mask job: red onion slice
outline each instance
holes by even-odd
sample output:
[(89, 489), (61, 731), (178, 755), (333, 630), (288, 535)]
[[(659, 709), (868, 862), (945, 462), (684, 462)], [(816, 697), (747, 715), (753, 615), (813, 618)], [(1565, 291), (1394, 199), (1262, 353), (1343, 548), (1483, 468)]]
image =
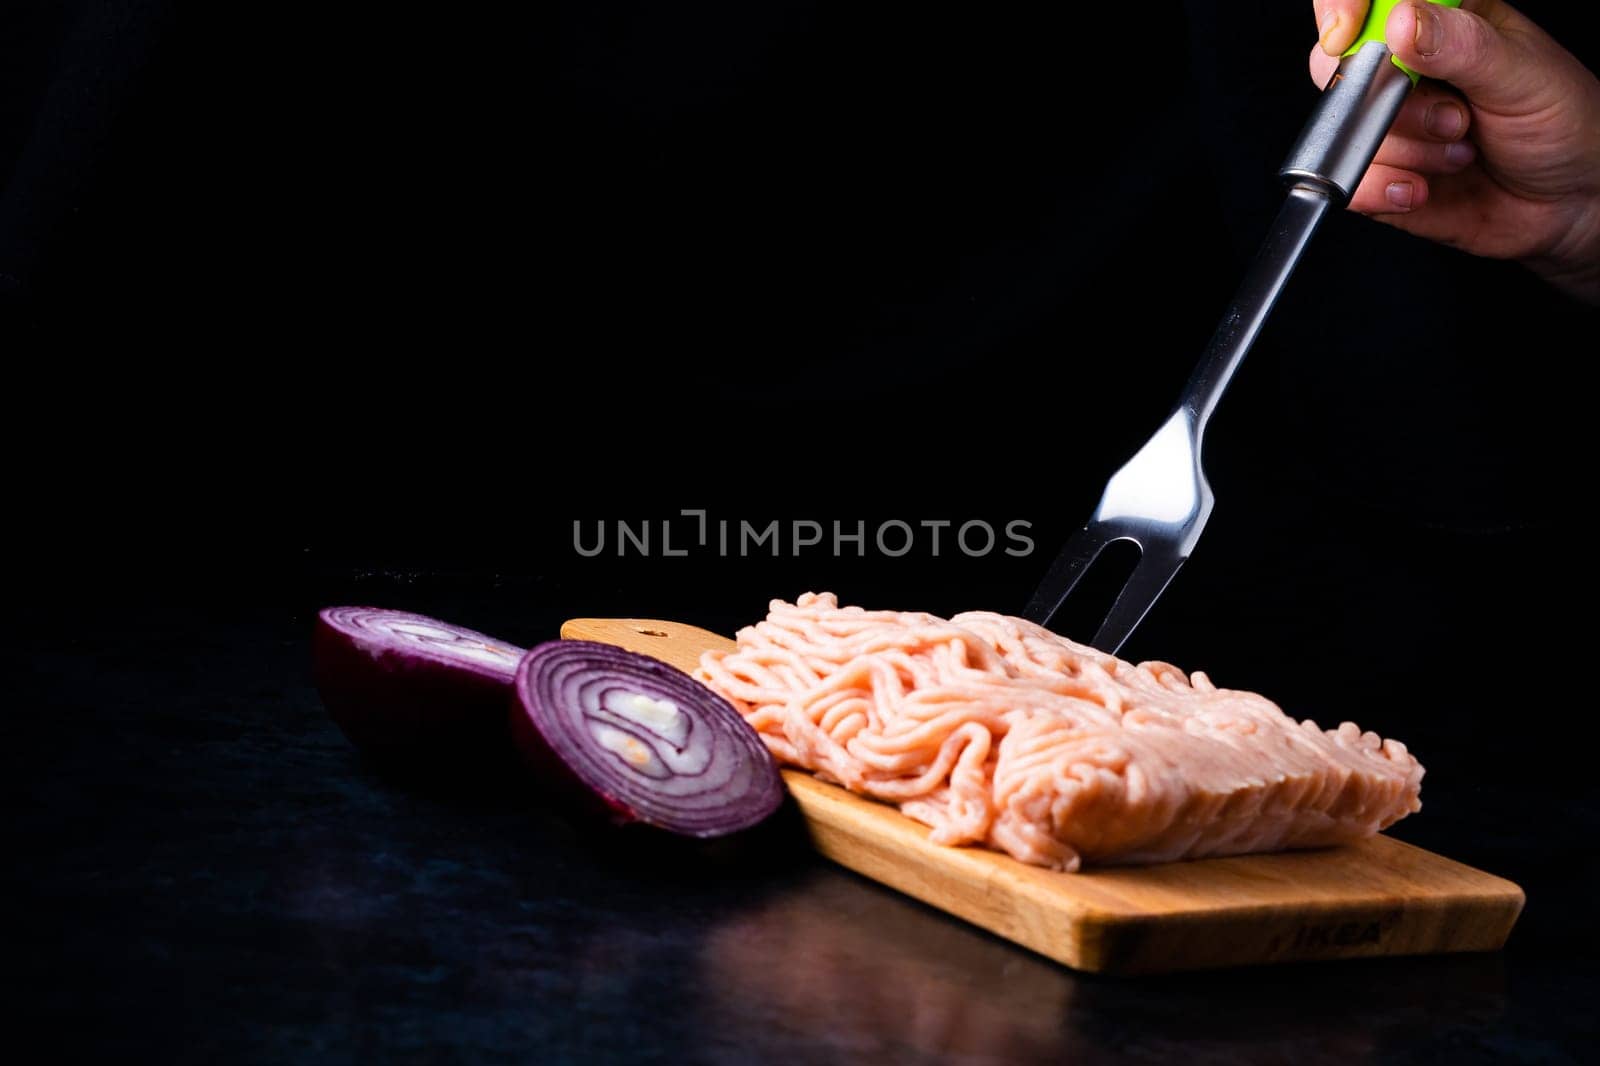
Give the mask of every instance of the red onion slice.
[(506, 745), (505, 710), (522, 649), (477, 632), (419, 614), (370, 607), (338, 606), (319, 611), (313, 642), (313, 663), (316, 685), (331, 715), (354, 744), (377, 756), (424, 760), (489, 751)]
[(641, 822), (690, 836), (716, 837), (749, 827), (773, 813), (782, 802), (783, 788), (776, 764), (761, 739), (726, 699), (677, 669), (655, 659), (602, 643), (562, 640), (539, 645), (524, 657), (516, 674), (512, 732), (520, 747), (534, 762), (547, 766), (553, 761), (604, 802), (618, 819)]

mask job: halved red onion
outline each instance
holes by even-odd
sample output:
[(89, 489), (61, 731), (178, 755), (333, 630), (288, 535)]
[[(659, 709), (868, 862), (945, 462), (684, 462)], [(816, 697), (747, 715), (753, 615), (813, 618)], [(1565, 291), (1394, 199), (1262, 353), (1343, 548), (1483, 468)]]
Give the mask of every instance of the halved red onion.
[(775, 762), (762, 741), (727, 700), (684, 673), (658, 660), (602, 643), (562, 639), (537, 646), (522, 659), (515, 680), (517, 704), (512, 713), (512, 735), (526, 755), (541, 767), (557, 766), (602, 800), (618, 820), (641, 822), (693, 837), (718, 837), (756, 824), (779, 808), (784, 790)]
[(423, 615), (371, 607), (339, 606), (319, 611), (313, 642), (313, 666), (316, 685), (330, 713), (351, 741), (364, 750), (380, 756), (430, 759), (506, 748), (506, 709), (522, 649), (489, 636)]

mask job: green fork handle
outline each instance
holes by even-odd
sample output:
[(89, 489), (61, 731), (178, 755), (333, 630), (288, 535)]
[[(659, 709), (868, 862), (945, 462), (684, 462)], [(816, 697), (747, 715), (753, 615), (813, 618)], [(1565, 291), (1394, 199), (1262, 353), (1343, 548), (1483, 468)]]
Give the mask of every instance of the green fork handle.
[[(1384, 42), (1387, 21), (1393, 9), (1406, 0), (1372, 0), (1366, 21), (1360, 33), (1344, 56), (1349, 56), (1357, 52), (1366, 44), (1373, 41)], [(1414, 85), (1418, 82), (1420, 76), (1397, 58), (1393, 58), (1394, 64), (1406, 73)], [(1429, 2), (1452, 8), (1460, 6), (1461, 0), (1429, 0)]]

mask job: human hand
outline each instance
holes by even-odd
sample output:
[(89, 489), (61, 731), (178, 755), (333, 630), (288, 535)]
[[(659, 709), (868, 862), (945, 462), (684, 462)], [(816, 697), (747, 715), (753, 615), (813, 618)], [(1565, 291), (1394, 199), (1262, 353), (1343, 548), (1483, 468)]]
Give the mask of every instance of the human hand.
[[(1388, 47), (1405, 65), (1427, 77), (1411, 95), (1352, 200), (1351, 208), (1407, 231), (1479, 255), (1521, 261), (1554, 284), (1590, 302), (1600, 303), (1600, 80), (1551, 37), (1502, 0), (1464, 0), (1460, 10), (1419, 2), (1397, 5), (1385, 26)], [(1321, 38), (1309, 57), (1312, 78), (1323, 87), (1366, 20), (1369, 0), (1313, 0)]]

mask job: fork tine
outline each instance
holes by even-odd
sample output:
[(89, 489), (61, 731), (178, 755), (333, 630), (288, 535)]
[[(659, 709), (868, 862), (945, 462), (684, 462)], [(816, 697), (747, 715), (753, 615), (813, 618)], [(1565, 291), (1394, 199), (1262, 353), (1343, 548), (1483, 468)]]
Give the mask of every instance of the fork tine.
[(1054, 560), (1048, 572), (1035, 591), (1023, 613), (1023, 617), (1042, 626), (1047, 625), (1092, 563), (1110, 542), (1118, 538), (1106, 536), (1102, 527), (1091, 521), (1072, 536)]
[(1093, 647), (1114, 655), (1160, 596), (1186, 560), (1184, 556), (1154, 548), (1145, 550), (1139, 562), (1112, 606), (1092, 641)]

